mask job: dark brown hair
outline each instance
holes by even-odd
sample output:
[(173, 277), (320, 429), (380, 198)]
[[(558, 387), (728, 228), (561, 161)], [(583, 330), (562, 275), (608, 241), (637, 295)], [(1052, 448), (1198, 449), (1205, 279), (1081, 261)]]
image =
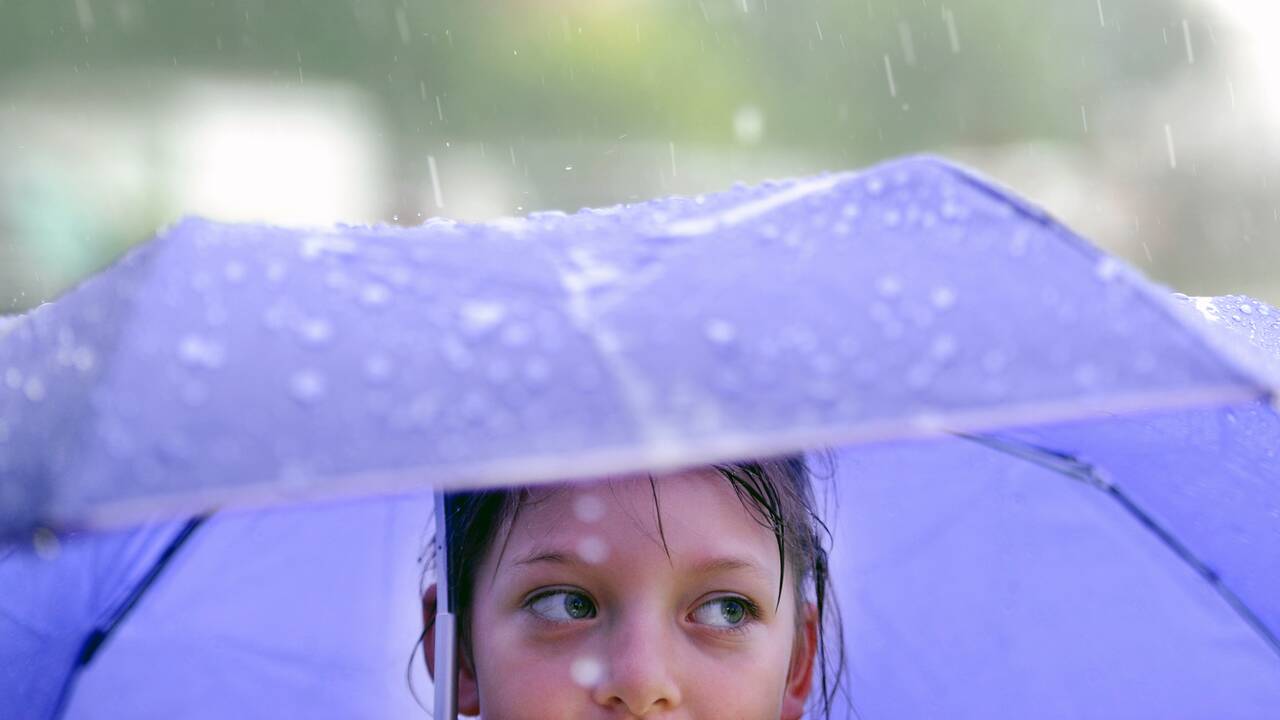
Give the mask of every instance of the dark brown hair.
[[(779, 602), (784, 588), (787, 562), (793, 567), (798, 608), (811, 596), (819, 617), (817, 672), (821, 693), (814, 706), (826, 718), (843, 684), (844, 666), (843, 636), (839, 612), (831, 592), (826, 547), (831, 535), (818, 514), (809, 467), (802, 455), (722, 464), (712, 466), (726, 479), (749, 514), (776, 537), (780, 557)], [(471, 636), (470, 615), (476, 582), (476, 572), (500, 536), (503, 548), (521, 507), (532, 499), (528, 488), (503, 488), (446, 494), (450, 601), (457, 618), (461, 662), (470, 663)], [(657, 486), (650, 476), (661, 539), (665, 550)]]

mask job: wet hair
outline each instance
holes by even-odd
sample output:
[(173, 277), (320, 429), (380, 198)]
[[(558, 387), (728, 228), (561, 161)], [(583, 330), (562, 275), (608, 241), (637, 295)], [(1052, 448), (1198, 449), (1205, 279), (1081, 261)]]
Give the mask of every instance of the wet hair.
[[(792, 567), (798, 610), (811, 598), (818, 613), (819, 633), (815, 672), (820, 694), (810, 699), (811, 711), (829, 719), (835, 699), (842, 694), (845, 661), (840, 613), (831, 591), (827, 550), (831, 534), (817, 512), (810, 470), (803, 455), (790, 455), (776, 458), (712, 465), (729, 484), (751, 517), (775, 536), (780, 560), (778, 603), (784, 590), (787, 564)], [(501, 537), (500, 558), (521, 508), (533, 499), (529, 488), (501, 488), (446, 495), (450, 599), (457, 621), (461, 662), (471, 662), (471, 631), (470, 614), (475, 590), (477, 569)], [(658, 529), (663, 548), (667, 551), (657, 484), (650, 478)], [(803, 622), (803, 615), (798, 611), (798, 622)]]

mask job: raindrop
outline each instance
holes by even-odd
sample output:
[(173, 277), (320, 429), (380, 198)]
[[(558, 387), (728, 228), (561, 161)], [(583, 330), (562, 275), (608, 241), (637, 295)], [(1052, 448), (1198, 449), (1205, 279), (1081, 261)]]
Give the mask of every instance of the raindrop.
[(902, 284), (900, 279), (894, 275), (885, 275), (878, 279), (877, 284), (877, 289), (881, 296), (888, 298), (897, 296), (902, 292)]
[(22, 372), (17, 367), (9, 367), (5, 373), (5, 384), (11, 389), (16, 390), (21, 387), (23, 378)]
[(28, 378), (23, 388), (25, 396), (32, 402), (39, 402), (44, 399), (46, 392), (45, 387), (42, 380), (38, 377), (33, 376)]
[(1247, 315), (1251, 315), (1253, 312), (1253, 307), (1248, 304), (1242, 304), (1239, 309), (1241, 313)]
[(500, 337), (501, 341), (506, 345), (510, 347), (520, 347), (526, 345), (532, 337), (533, 331), (529, 326), (522, 323), (511, 323), (502, 330)]
[(843, 216), (847, 218), (853, 218), (858, 216), (860, 212), (859, 206), (855, 203), (846, 203), (841, 210)]
[(896, 209), (888, 209), (883, 216), (883, 223), (885, 227), (893, 228), (899, 225), (901, 221), (901, 213)]
[(958, 344), (955, 338), (947, 333), (934, 338), (930, 348), (930, 354), (936, 359), (940, 361), (944, 361), (949, 359), (954, 356), (958, 348)]
[(362, 289), (360, 297), (362, 302), (368, 306), (379, 306), (385, 304), (390, 297), (390, 290), (384, 285), (377, 283), (370, 283)]
[(593, 535), (589, 535), (582, 538), (577, 544), (576, 549), (579, 556), (586, 562), (590, 564), (599, 564), (604, 562), (608, 556), (608, 546), (602, 538)]
[(506, 307), (501, 303), (494, 301), (471, 301), (464, 304), (461, 309), (461, 313), (464, 329), (474, 335), (483, 333), (500, 323), (506, 313)]
[(215, 341), (207, 339), (197, 335), (187, 335), (180, 342), (178, 348), (179, 358), (188, 365), (214, 369), (221, 367), (225, 359), (225, 352), (223, 347)]
[(867, 192), (874, 197), (880, 195), (884, 188), (884, 181), (878, 177), (873, 177), (867, 180), (866, 186)]
[(956, 301), (956, 294), (954, 290), (947, 286), (940, 286), (933, 289), (930, 295), (930, 299), (935, 308), (941, 310), (945, 310), (953, 306)]
[(390, 375), (392, 368), (390, 360), (383, 355), (376, 354), (365, 357), (364, 367), (365, 375), (368, 380), (372, 382), (380, 382), (386, 380)]
[(224, 266), (224, 277), (231, 283), (238, 283), (243, 280), (246, 274), (246, 268), (242, 263), (235, 261), (231, 261)]
[(722, 345), (732, 342), (736, 336), (736, 329), (734, 325), (722, 319), (712, 319), (706, 323), (705, 330), (705, 335), (711, 342)]
[(606, 508), (604, 503), (598, 496), (588, 493), (584, 493), (575, 497), (573, 504), (574, 513), (578, 520), (587, 523), (594, 523), (604, 518)]
[(738, 108), (733, 117), (733, 128), (735, 137), (739, 143), (751, 145), (759, 143), (763, 138), (765, 126), (765, 119), (761, 110), (755, 106), (749, 105)]
[(550, 374), (550, 366), (543, 358), (535, 356), (526, 361), (523, 368), (523, 376), (530, 382), (536, 384), (544, 383), (548, 378)]
[(72, 363), (80, 372), (85, 373), (90, 372), (94, 367), (96, 363), (96, 357), (94, 352), (89, 346), (81, 346), (74, 351), (72, 355)]
[(1105, 281), (1112, 281), (1121, 271), (1121, 264), (1115, 259), (1107, 255), (1100, 259), (1095, 267), (1095, 273), (1097, 277)]
[(584, 687), (594, 687), (603, 679), (604, 673), (603, 665), (598, 659), (584, 657), (573, 660), (570, 670), (571, 678), (578, 685)]
[(317, 345), (321, 345), (326, 343), (332, 338), (333, 332), (332, 327), (329, 322), (322, 318), (314, 318), (304, 321), (298, 328), (299, 333), (303, 340), (310, 344)]
[(294, 373), (290, 380), (290, 390), (294, 398), (302, 402), (314, 402), (323, 396), (326, 390), (326, 382), (324, 376), (316, 371), (307, 369)]
[(349, 239), (336, 236), (313, 235), (303, 238), (301, 242), (301, 254), (306, 259), (314, 259), (326, 254), (348, 255), (356, 252), (357, 248), (355, 243)]

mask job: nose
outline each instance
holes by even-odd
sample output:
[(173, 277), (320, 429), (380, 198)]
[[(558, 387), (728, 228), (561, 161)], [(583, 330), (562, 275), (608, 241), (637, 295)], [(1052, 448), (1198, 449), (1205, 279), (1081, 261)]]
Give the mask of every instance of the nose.
[(615, 627), (608, 645), (609, 655), (604, 676), (593, 690), (594, 701), (613, 710), (624, 709), (633, 717), (650, 717), (673, 710), (680, 705), (681, 700), (679, 687), (675, 680), (669, 630), (659, 621), (641, 621), (637, 620)]

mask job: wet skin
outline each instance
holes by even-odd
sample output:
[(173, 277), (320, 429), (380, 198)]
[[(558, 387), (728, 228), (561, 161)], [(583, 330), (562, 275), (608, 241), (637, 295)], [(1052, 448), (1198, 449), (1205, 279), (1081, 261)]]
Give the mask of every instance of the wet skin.
[[(480, 714), (487, 720), (583, 720), (601, 718), (696, 718), (700, 720), (798, 720), (809, 692), (817, 628), (812, 606), (806, 604), (799, 619), (793, 579), (788, 569), (779, 597), (779, 555), (775, 536), (750, 516), (727, 482), (713, 469), (701, 469), (665, 476), (637, 476), (533, 490), (533, 498), (518, 513), (505, 550), (497, 542), (478, 570), (472, 620), (472, 666), (459, 672), (459, 710), (468, 715)], [(653, 494), (656, 486), (666, 550), (660, 538)], [(426, 613), (434, 612), (434, 588), (428, 591)]]

